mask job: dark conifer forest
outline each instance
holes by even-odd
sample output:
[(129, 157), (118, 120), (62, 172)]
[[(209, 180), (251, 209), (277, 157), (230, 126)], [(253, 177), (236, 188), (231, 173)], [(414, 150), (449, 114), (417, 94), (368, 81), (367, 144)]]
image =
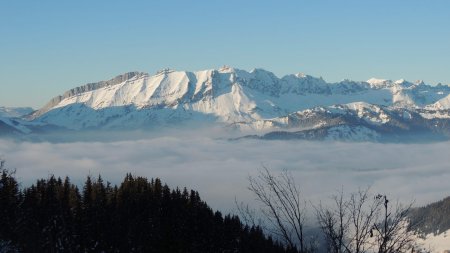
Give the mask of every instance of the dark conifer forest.
[(224, 215), (218, 211), (213, 211), (200, 197), (198, 192), (185, 189), (171, 189), (159, 179), (148, 179), (127, 174), (121, 184), (117, 186), (104, 182), (100, 175), (97, 179), (88, 176), (81, 190), (67, 178), (63, 179), (52, 176), (46, 179), (37, 180), (34, 184), (26, 188), (20, 187), (11, 171), (2, 170), (0, 185), (0, 252), (296, 252), (295, 249), (286, 249), (279, 243), (264, 235), (260, 227), (250, 227), (243, 224), (236, 215)]
[(450, 229), (450, 197), (447, 198), (431, 204), (427, 205), (423, 207), (413, 209), (410, 214), (410, 218), (417, 224), (417, 229), (424, 234), (434, 233), (437, 234), (446, 230)]

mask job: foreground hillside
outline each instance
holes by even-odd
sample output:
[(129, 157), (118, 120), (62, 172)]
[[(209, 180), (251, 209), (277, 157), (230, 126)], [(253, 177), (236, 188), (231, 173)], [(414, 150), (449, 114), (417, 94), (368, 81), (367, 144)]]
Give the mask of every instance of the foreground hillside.
[(422, 233), (427, 234), (433, 233), (434, 234), (438, 234), (445, 231), (450, 229), (450, 196), (440, 201), (418, 208), (414, 209), (411, 214), (411, 218), (418, 224), (418, 227)]
[[(0, 181), (0, 252), (231, 252), (297, 252), (293, 249), (288, 250), (264, 234), (271, 231), (266, 226), (264, 232), (260, 227), (244, 225), (237, 216), (229, 215), (224, 216), (219, 212), (213, 212), (195, 191), (184, 189), (171, 189), (158, 179), (149, 180), (128, 174), (118, 187), (104, 182), (100, 177), (96, 178), (88, 177), (80, 191), (67, 177), (63, 180), (52, 176), (37, 181), (34, 185), (21, 189), (13, 174), (3, 169)], [(418, 249), (430, 249), (429, 252), (440, 253), (450, 248), (448, 237), (448, 209), (444, 203), (448, 202), (448, 198), (423, 208), (414, 209), (410, 214), (411, 221), (421, 233), (421, 237), (407, 235), (408, 245)], [(307, 236), (317, 252), (327, 247), (330, 238), (326, 227), (321, 227), (322, 232), (315, 231), (314, 237)], [(382, 225), (382, 203), (375, 198), (370, 197), (364, 200), (376, 204), (376, 215), (368, 219), (375, 224)], [(354, 237), (353, 230), (348, 227), (344, 230), (349, 246), (353, 249)], [(348, 219), (353, 213), (348, 205), (344, 210), (344, 220)], [(331, 214), (332, 230), (336, 229), (336, 213), (321, 212)], [(400, 238), (405, 231), (396, 229), (391, 238)], [(351, 194), (345, 203), (349, 204), (352, 199), (358, 199), (357, 195)], [(394, 217), (406, 215), (402, 211), (390, 213)], [(365, 238), (368, 248), (374, 249), (370, 238)], [(369, 218), (364, 207), (364, 219)], [(331, 208), (321, 210), (337, 211)]]
[(411, 220), (413, 224), (417, 224), (416, 228), (421, 234), (421, 243), (432, 252), (440, 253), (450, 250), (450, 196), (440, 201), (418, 208), (413, 209), (410, 215)]

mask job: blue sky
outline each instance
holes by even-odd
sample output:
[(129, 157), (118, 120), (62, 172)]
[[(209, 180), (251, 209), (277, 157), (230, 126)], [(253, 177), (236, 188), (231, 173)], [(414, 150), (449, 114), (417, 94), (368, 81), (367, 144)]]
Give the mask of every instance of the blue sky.
[(450, 54), (450, 1), (443, 0), (425, 1), (362, 0), (334, 1), (317, 0), (277, 1), (200, 1), (113, 1), (0, 1), (0, 106), (43, 106), (50, 98), (76, 86), (89, 82), (104, 80), (125, 72), (136, 70), (152, 73), (165, 67), (192, 71), (219, 67), (225, 64), (248, 70), (257, 67), (272, 71), (279, 76), (300, 72), (322, 77), (328, 81), (338, 81), (343, 79), (366, 80), (372, 77), (415, 80), (422, 79), (431, 84), (441, 83), (450, 84), (449, 60)]

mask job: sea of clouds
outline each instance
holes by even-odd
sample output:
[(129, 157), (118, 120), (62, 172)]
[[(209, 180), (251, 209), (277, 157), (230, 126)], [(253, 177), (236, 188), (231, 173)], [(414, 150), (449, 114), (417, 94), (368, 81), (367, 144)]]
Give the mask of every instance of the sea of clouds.
[(314, 203), (328, 198), (342, 188), (346, 193), (370, 186), (372, 192), (386, 194), (392, 198), (407, 202), (415, 201), (415, 205), (420, 206), (443, 198), (450, 195), (450, 171), (449, 167), (450, 157), (449, 142), (422, 144), (399, 144), (281, 141), (243, 140), (234, 141), (190, 133), (176, 133), (135, 138), (131, 140), (67, 142), (36, 142), (0, 140), (0, 156), (5, 159), (7, 168), (17, 168), (17, 176), (22, 186), (29, 186), (39, 178), (46, 178), (52, 175), (63, 177), (69, 176), (75, 184), (82, 185), (87, 175), (97, 176), (101, 174), (104, 179), (116, 184), (120, 182), (128, 171), (137, 176), (159, 177), (171, 187), (177, 186), (191, 188), (199, 191), (202, 198), (215, 209), (219, 209), (228, 212), (235, 208), (235, 198), (244, 202), (252, 202), (254, 198), (247, 189), (249, 176), (255, 176), (263, 165), (276, 173), (283, 169), (291, 171), (302, 191), (306, 200)]

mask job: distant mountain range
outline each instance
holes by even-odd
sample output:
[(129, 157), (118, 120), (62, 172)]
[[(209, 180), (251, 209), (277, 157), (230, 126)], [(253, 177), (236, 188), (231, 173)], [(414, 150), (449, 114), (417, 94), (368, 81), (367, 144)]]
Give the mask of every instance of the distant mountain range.
[(359, 82), (347, 80), (335, 83), (328, 83), (322, 79), (299, 73), (279, 78), (272, 73), (262, 69), (255, 69), (249, 72), (229, 67), (195, 72), (177, 71), (167, 69), (160, 71), (154, 75), (138, 72), (132, 72), (120, 75), (110, 80), (87, 84), (70, 90), (63, 94), (52, 99), (42, 108), (32, 113), (30, 108), (20, 109), (0, 108), (0, 133), (26, 135), (59, 130), (83, 131), (88, 130), (119, 130), (144, 129), (208, 123), (221, 125), (226, 128), (237, 130), (247, 138), (370, 141), (401, 141), (446, 140), (450, 137), (450, 86), (439, 84), (435, 86), (427, 85), (422, 81), (410, 82), (403, 80), (396, 81), (377, 79)]

